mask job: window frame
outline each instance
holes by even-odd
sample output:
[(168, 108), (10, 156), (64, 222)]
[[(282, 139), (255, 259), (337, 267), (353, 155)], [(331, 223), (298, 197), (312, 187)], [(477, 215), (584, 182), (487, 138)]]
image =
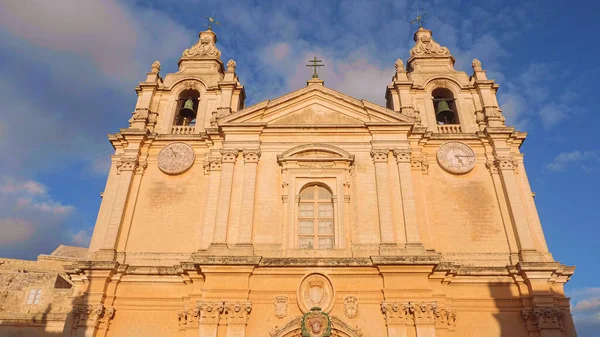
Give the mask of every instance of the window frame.
[[(297, 227), (297, 244), (299, 249), (309, 249), (322, 250), (333, 249), (336, 247), (335, 236), (335, 207), (334, 196), (331, 190), (326, 185), (317, 182), (313, 182), (304, 185), (300, 191), (298, 200)], [(312, 231), (309, 232), (304, 229), (311, 227), (302, 226), (303, 220), (305, 223), (312, 222)], [(329, 232), (323, 232), (322, 230), (324, 222), (329, 222)], [(308, 198), (304, 195), (310, 190), (312, 195)], [(325, 190), (328, 196), (324, 197), (320, 193)], [(303, 242), (303, 239), (310, 240), (307, 246)], [(309, 205), (313, 207), (305, 207), (303, 210), (303, 205)], [(326, 211), (328, 214), (321, 214)], [(322, 246), (324, 241), (327, 242)], [(309, 211), (312, 211), (310, 216)]]
[(28, 305), (37, 305), (40, 303), (42, 294), (43, 294), (43, 290), (40, 286), (40, 288), (32, 287), (31, 289), (30, 287), (26, 294), (25, 304)]

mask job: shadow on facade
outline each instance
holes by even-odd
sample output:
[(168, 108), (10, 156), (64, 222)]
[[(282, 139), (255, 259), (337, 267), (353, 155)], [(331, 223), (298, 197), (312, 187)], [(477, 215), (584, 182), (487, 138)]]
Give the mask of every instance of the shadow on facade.
[[(492, 314), (497, 324), (497, 331), (489, 331), (489, 326), (478, 329), (476, 320), (469, 320), (474, 331), (485, 331), (485, 336), (511, 337), (577, 337), (569, 305), (569, 298), (565, 296), (563, 290), (564, 283), (553, 286), (548, 279), (535, 285), (535, 281), (526, 280), (525, 282), (499, 283), (489, 285), (489, 292), (497, 309)], [(540, 289), (544, 287), (548, 289)]]

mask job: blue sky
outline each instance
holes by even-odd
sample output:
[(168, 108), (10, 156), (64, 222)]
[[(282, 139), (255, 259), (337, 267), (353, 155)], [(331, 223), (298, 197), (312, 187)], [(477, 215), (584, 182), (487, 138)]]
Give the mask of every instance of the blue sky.
[[(223, 26), (216, 28), (223, 60), (234, 58), (250, 105), (302, 87), (311, 72), (303, 65), (316, 54), (326, 65), (320, 72), (328, 87), (383, 105), (385, 88), (394, 72), (394, 62), (398, 57), (407, 60), (415, 27), (408, 24), (417, 11), (415, 1), (172, 1), (17, 1), (0, 1), (0, 163), (0, 256), (27, 258), (52, 251), (59, 243), (87, 245), (104, 188), (111, 147), (105, 136), (125, 126), (137, 99), (133, 87), (143, 78), (154, 60), (161, 60), (163, 74), (176, 71), (176, 63), (182, 51), (196, 41), (198, 31), (205, 29), (203, 17), (213, 13)], [(593, 126), (600, 123), (598, 43), (600, 5), (590, 1), (486, 1), (420, 0), (419, 9), (427, 13), (425, 26), (433, 31), (435, 40), (448, 47), (457, 60), (456, 68), (470, 73), (470, 61), (475, 57), (481, 60), (490, 77), (500, 83), (499, 100), (509, 123), (530, 134), (522, 148), (531, 185), (551, 252), (561, 263), (577, 266), (576, 274), (567, 285), (581, 337), (593, 336), (600, 328), (600, 292), (597, 244), (600, 230), (597, 212), (598, 203), (600, 144)]]

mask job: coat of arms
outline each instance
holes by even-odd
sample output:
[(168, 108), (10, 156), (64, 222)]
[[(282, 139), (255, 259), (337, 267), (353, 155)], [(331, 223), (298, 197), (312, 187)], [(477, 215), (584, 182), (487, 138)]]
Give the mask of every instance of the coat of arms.
[(301, 324), (301, 329), (302, 337), (326, 337), (331, 336), (331, 321), (328, 314), (324, 312), (318, 307), (314, 307), (302, 317)]
[(275, 315), (280, 318), (287, 316), (288, 312), (288, 297), (284, 295), (280, 295), (275, 297)]

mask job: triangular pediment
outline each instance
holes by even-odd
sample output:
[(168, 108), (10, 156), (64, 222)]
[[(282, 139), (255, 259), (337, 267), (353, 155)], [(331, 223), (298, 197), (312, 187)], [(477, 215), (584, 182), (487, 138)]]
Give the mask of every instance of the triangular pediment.
[(358, 126), (368, 123), (415, 123), (413, 119), (394, 111), (370, 102), (354, 98), (318, 84), (314, 84), (275, 99), (262, 102), (217, 120), (219, 125), (259, 124), (265, 124), (273, 126), (296, 125), (327, 126), (337, 125)]

